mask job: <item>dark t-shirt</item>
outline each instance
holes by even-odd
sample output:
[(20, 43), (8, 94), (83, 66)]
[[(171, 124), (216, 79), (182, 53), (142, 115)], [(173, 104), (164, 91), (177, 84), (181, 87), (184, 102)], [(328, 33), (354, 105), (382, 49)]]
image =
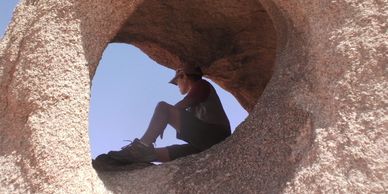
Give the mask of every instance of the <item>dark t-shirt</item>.
[(189, 99), (193, 104), (197, 104), (205, 101), (208, 97), (210, 93), (210, 83), (205, 80), (201, 79), (201, 80), (196, 81), (188, 93), (185, 97), (185, 99)]
[(202, 79), (196, 81), (192, 87), (189, 92), (185, 97), (184, 100), (190, 101), (191, 106), (187, 107), (187, 111), (191, 112), (198, 118), (208, 123), (217, 124), (228, 127), (230, 127), (229, 121), (222, 106), (221, 102), (213, 86), (206, 80)]

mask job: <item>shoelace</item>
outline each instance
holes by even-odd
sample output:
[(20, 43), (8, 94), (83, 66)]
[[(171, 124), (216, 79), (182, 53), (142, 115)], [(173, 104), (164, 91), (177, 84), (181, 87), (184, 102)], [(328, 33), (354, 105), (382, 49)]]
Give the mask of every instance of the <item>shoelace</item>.
[(131, 142), (125, 146), (124, 146), (120, 149), (126, 149), (126, 148), (131, 146), (133, 142), (132, 140), (122, 140), (125, 141)]
[[(132, 140), (122, 140), (124, 141), (131, 142), (127, 145), (122, 147), (121, 149), (126, 149), (126, 148), (131, 146), (133, 142)], [(156, 146), (156, 142), (153, 143), (154, 149)]]

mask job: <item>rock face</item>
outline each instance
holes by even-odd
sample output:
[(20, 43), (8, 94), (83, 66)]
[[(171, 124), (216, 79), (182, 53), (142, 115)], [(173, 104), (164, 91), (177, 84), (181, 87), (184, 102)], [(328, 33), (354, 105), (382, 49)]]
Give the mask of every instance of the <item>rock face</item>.
[[(172, 1), (140, 0), (95, 1), (55, 0), (50, 1), (24, 0), (15, 11), (13, 20), (0, 44), (0, 193), (30, 192), (47, 193), (108, 193), (248, 193), (318, 193), (323, 192), (384, 193), (388, 186), (388, 132), (387, 25), (387, 2), (382, 0), (342, 1), (225, 0)], [(160, 165), (134, 171), (96, 173), (92, 167), (87, 128), (91, 81), (105, 47), (111, 42), (124, 42), (137, 46), (160, 64), (173, 68), (183, 65), (201, 66), (208, 76), (233, 94), (250, 114), (230, 138), (204, 152)]]
[(200, 66), (209, 77), (234, 95), (247, 111), (251, 111), (266, 85), (271, 77), (276, 53), (276, 32), (269, 16), (259, 2), (255, 0), (248, 0), (243, 2), (235, 1), (189, 1), (183, 2), (150, 0), (143, 3), (129, 16), (113, 41), (118, 42), (123, 42), (136, 45), (156, 61), (172, 69), (184, 64), (187, 65)]

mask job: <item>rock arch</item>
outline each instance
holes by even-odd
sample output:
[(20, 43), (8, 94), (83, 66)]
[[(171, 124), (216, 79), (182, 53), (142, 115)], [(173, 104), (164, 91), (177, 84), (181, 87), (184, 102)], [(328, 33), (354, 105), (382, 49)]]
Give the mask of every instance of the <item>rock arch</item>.
[[(253, 192), (263, 193), (298, 192), (383, 192), (387, 187), (387, 161), (386, 100), (387, 96), (386, 63), (386, 14), (387, 5), (381, 1), (366, 0), (362, 2), (344, 1), (285, 1), (277, 0), (225, 1), (162, 1), (99, 1), (31, 1), (25, 0), (16, 8), (13, 21), (0, 44), (0, 152), (1, 192), (64, 192), (69, 193), (88, 192), (101, 193), (109, 191), (118, 192), (186, 193), (194, 190), (201, 193), (236, 193)], [(204, 152), (162, 165), (131, 172), (97, 173), (91, 168), (87, 129), (90, 82), (104, 49), (109, 41), (126, 42), (136, 45), (161, 64), (174, 68), (181, 63), (204, 66), (209, 77), (233, 93), (250, 113), (249, 117), (239, 126), (232, 137)], [(264, 22), (254, 28), (246, 24), (253, 24), (256, 19)], [(237, 19), (250, 18), (247, 23), (242, 23)], [(264, 61), (263, 66), (259, 65), (258, 61)]]

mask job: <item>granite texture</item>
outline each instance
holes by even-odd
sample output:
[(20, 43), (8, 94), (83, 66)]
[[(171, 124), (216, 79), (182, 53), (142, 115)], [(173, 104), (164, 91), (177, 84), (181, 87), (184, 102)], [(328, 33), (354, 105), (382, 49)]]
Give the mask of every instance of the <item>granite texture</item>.
[[(81, 0), (22, 0), (0, 44), (0, 193), (386, 193), (388, 186), (388, 84), (387, 35), (388, 5), (387, 0), (315, 0), (246, 0), (150, 1), (134, 0)], [(135, 45), (156, 61), (169, 68), (176, 68), (182, 64), (200, 66), (209, 77), (233, 94), (249, 113), (247, 119), (241, 123), (231, 137), (203, 152), (167, 163), (136, 170), (97, 172), (92, 168), (88, 132), (88, 117), (91, 82), (104, 49), (111, 42), (122, 42)]]

